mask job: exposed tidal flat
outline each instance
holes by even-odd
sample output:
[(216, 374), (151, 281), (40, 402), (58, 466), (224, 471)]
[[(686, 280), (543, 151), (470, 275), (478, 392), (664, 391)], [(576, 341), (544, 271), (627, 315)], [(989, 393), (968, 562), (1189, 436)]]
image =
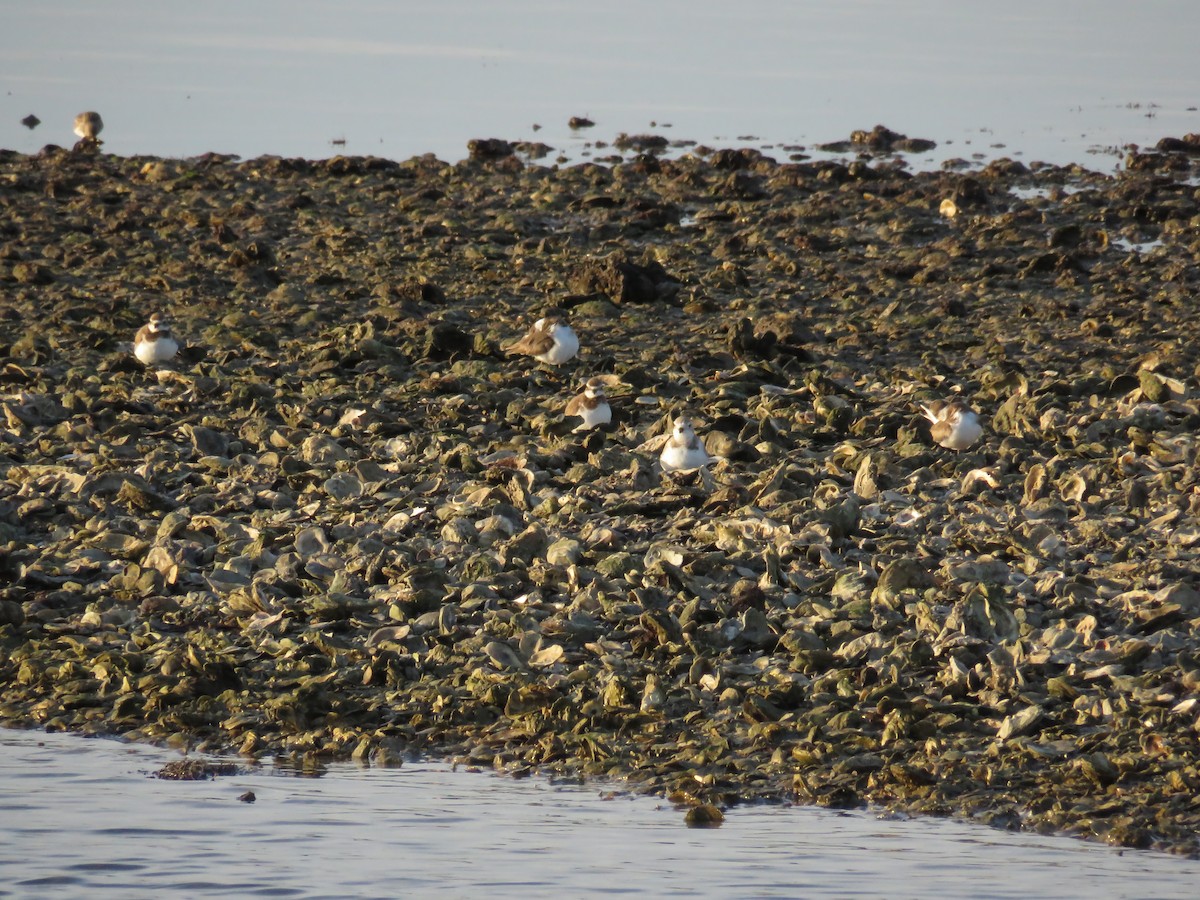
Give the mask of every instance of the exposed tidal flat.
[[(0, 434), (0, 720), (315, 766), (336, 758), (385, 765), (422, 752), (511, 773), (611, 779), (696, 809), (775, 799), (844, 809), (867, 804), (1196, 855), (1200, 850), (1197, 425), (1200, 352), (1193, 337), (1200, 251), (1200, 140), (1170, 138), (1111, 173), (1007, 161), (913, 173), (891, 155), (900, 138), (881, 129), (851, 145), (853, 160), (777, 161), (756, 150), (697, 148), (671, 159), (649, 138), (633, 157), (548, 167), (503, 141), (476, 141), (467, 160), (147, 158), (61, 150), (0, 155), (0, 396), (6, 418)], [(644, 445), (686, 411), (717, 461), (705, 474), (663, 474)], [(536, 317), (565, 315), (581, 339), (578, 358), (553, 369), (503, 351)], [(984, 440), (959, 453), (932, 443), (919, 403), (965, 397), (985, 422)], [(154, 310), (170, 311), (184, 348), (168, 367), (148, 370), (130, 354), (132, 335)], [(561, 409), (591, 376), (611, 376), (612, 424), (579, 433)]]

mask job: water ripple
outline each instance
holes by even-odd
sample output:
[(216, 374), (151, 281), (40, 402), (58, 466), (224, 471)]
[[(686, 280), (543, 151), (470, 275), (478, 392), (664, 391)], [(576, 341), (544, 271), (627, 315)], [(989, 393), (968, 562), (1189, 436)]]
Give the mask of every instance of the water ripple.
[[(366, 898), (422, 895), (512, 897), (625, 896), (767, 898), (868, 896), (1018, 900), (1030, 898), (1191, 898), (1200, 876), (1200, 863), (1156, 854), (1117, 850), (1072, 840), (1001, 832), (953, 820), (885, 818), (863, 813), (775, 806), (737, 807), (719, 830), (687, 830), (678, 811), (650, 797), (605, 799), (593, 787), (507, 779), (418, 762), (391, 771), (332, 765), (322, 779), (298, 778), (266, 768), (203, 782), (172, 782), (145, 776), (178, 756), (168, 751), (71, 736), (0, 730), (0, 809), (5, 810), (0, 856), (0, 897), (87, 896), (91, 898), (186, 897)], [(236, 800), (249, 789), (259, 798), (253, 805)]]

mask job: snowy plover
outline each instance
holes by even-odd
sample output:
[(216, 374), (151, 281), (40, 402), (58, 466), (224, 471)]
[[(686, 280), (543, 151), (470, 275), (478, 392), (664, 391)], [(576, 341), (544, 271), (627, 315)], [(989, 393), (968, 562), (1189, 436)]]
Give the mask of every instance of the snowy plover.
[(666, 699), (666, 694), (661, 684), (660, 678), (656, 674), (650, 673), (647, 677), (640, 703), (640, 712), (649, 713), (661, 711)]
[(934, 441), (945, 448), (956, 450), (964, 450), (976, 442), (982, 434), (982, 428), (977, 415), (966, 402), (957, 399), (949, 401), (936, 401), (926, 404), (921, 404), (922, 411), (931, 424), (931, 434)]
[(661, 467), (664, 472), (689, 471), (705, 466), (712, 461), (703, 444), (697, 435), (690, 419), (683, 415), (674, 420), (672, 433), (664, 445), (659, 458)]
[(564, 414), (568, 417), (580, 417), (583, 422), (573, 430), (578, 431), (588, 430), (611, 422), (612, 416), (611, 409), (606, 396), (603, 378), (594, 377), (587, 381), (583, 392), (568, 401)]
[(552, 365), (560, 365), (575, 357), (579, 348), (579, 340), (570, 326), (555, 315), (538, 319), (527, 334), (521, 339), (505, 348), (507, 352), (528, 355), (542, 362)]
[(168, 317), (159, 313), (154, 313), (147, 324), (141, 327), (134, 338), (134, 353), (138, 360), (148, 366), (173, 359), (180, 347), (172, 334)]
[(103, 128), (103, 122), (100, 115), (92, 110), (76, 115), (74, 122), (74, 133), (83, 140), (97, 144), (101, 143), (98, 137)]

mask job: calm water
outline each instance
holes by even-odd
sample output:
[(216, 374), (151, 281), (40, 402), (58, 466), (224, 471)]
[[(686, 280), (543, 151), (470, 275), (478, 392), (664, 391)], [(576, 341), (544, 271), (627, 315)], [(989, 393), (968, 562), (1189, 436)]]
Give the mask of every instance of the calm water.
[[(603, 799), (598, 787), (559, 787), (534, 779), (518, 781), (423, 763), (385, 771), (338, 764), (320, 779), (290, 777), (267, 770), (203, 782), (168, 782), (149, 775), (178, 756), (170, 751), (75, 736), (0, 730), (0, 897), (251, 897), (296, 898), (676, 896), (680, 897), (1193, 898), (1200, 880), (1200, 863), (1157, 854), (1120, 851), (1079, 841), (1007, 833), (947, 820), (881, 820), (871, 814), (798, 808), (758, 807), (732, 810), (719, 830), (687, 830), (680, 812), (652, 798)], [(258, 798), (252, 805), (236, 799), (248, 789)]]
[[(748, 0), (736, 4), (711, 0), (607, 0), (586, 5), (565, 0), (442, 0), (419, 2), (388, 0), (214, 0), (186, 5), (147, 0), (59, 0), (43, 3), (6, 1), (0, 8), (0, 146), (32, 152), (48, 142), (70, 145), (73, 114), (92, 108), (104, 114), (106, 149), (117, 154), (195, 155), (207, 151), (316, 157), (345, 153), (404, 158), (427, 151), (457, 161), (471, 137), (539, 139), (577, 159), (588, 141), (649, 131), (721, 145), (782, 145), (836, 140), (877, 124), (940, 142), (937, 150), (915, 162), (928, 167), (949, 156), (1006, 155), (1111, 169), (1124, 143), (1152, 144), (1164, 135), (1200, 131), (1200, 72), (1195, 53), (1200, 7), (1194, 0), (1009, 0), (997, 5), (954, 0)], [(572, 115), (590, 115), (596, 128), (572, 134), (566, 123)], [(45, 123), (31, 133), (18, 123), (30, 112)]]

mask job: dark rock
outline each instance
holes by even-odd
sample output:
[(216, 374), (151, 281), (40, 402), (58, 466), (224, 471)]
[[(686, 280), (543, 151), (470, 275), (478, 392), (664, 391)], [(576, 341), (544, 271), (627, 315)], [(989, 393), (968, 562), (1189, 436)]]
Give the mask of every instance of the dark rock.
[(474, 345), (474, 336), (451, 324), (441, 323), (426, 328), (423, 351), (424, 356), (429, 359), (449, 359), (453, 357), (469, 355)]
[(469, 157), (473, 160), (494, 160), (512, 156), (514, 152), (514, 145), (507, 141), (500, 139), (471, 139), (468, 143)]
[(613, 142), (614, 146), (621, 150), (636, 150), (642, 153), (652, 153), (661, 152), (667, 149), (670, 143), (665, 136), (644, 134), (636, 135), (629, 135), (621, 132)]
[(575, 270), (568, 283), (572, 290), (582, 294), (602, 293), (615, 303), (648, 303), (673, 297), (679, 288), (680, 283), (655, 261), (646, 266), (633, 263), (620, 256), (610, 256), (602, 260), (590, 260)]

